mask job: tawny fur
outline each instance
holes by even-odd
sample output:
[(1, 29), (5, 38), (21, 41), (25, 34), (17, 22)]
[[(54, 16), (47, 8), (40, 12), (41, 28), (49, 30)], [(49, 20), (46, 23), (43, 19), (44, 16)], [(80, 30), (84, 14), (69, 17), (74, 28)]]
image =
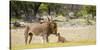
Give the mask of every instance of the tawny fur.
[(48, 36), (51, 34), (56, 34), (57, 36), (57, 22), (56, 24), (53, 20), (52, 22), (48, 21), (46, 22), (40, 23), (36, 23), (30, 26), (26, 26), (25, 31), (25, 42), (27, 45), (28, 37), (29, 35), (30, 37), (29, 44), (31, 42), (33, 34), (34, 35), (41, 35), (44, 39), (45, 40), (48, 42)]
[(65, 41), (66, 43), (66, 39), (59, 34), (61, 33), (58, 33), (58, 42), (64, 43)]

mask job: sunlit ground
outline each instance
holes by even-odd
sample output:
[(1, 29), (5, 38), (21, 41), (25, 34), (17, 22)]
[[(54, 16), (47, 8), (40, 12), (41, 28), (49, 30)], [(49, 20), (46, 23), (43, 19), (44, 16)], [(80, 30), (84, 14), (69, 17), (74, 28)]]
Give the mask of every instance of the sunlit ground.
[[(27, 45), (25, 45), (24, 40), (23, 29), (13, 30), (12, 28), (11, 35), (12, 38), (11, 43), (11, 47), (12, 45), (11, 49), (14, 50), (21, 50), (28, 49), (37, 48), (41, 48), (56, 47), (61, 47), (65, 46), (63, 47), (67, 46), (66, 47), (70, 46), (74, 46), (89, 45), (95, 45), (96, 43), (96, 27), (94, 26), (87, 26), (83, 27), (77, 26), (79, 27), (60, 27), (59, 26), (58, 31), (61, 35), (61, 36), (65, 37), (65, 39), (69, 42), (62, 43), (52, 42), (48, 43), (34, 43), (34, 40), (36, 42), (36, 39), (31, 41), (33, 42), (32, 43)], [(56, 36), (50, 36), (49, 39), (50, 37), (51, 41), (57, 40)], [(55, 37), (55, 39), (53, 38), (51, 37)]]
[(23, 45), (18, 45), (12, 46), (12, 50), (20, 50), (29, 49), (38, 48), (42, 48), (55, 47), (62, 47), (75, 46), (88, 45), (95, 45), (96, 43), (96, 41), (94, 40), (83, 40), (85, 41), (72, 42), (59, 43), (53, 43), (41, 44), (35, 44)]

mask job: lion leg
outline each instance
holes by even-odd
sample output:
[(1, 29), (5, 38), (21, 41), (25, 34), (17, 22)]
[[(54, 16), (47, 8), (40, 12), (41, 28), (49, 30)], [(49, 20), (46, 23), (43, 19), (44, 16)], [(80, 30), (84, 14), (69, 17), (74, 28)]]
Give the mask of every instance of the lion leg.
[(25, 35), (25, 44), (27, 44), (28, 36), (29, 35)]
[(32, 33), (29, 33), (30, 38), (29, 41), (29, 45), (31, 43), (33, 35)]

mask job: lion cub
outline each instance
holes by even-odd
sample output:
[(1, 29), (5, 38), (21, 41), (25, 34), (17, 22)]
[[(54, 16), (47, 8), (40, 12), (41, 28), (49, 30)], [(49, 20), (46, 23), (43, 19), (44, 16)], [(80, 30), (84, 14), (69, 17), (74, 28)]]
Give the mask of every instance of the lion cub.
[(64, 43), (65, 41), (66, 43), (66, 39), (59, 34), (61, 33), (56, 34), (58, 35), (58, 42)]

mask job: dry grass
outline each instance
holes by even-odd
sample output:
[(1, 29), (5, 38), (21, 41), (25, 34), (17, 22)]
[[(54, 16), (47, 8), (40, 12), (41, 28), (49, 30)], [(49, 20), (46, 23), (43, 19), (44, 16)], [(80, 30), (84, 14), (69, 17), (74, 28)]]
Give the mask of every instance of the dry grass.
[(13, 46), (12, 45), (12, 50), (22, 50), (27, 49), (38, 48), (42, 48), (55, 47), (63, 47), (67, 46), (65, 47), (71, 46), (75, 46), (88, 45), (92, 45), (96, 44), (96, 41), (94, 40), (83, 40), (85, 41), (72, 42), (59, 43), (53, 43), (41, 44), (36, 44), (24, 45), (19, 45), (21, 44)]
[[(74, 46), (87, 45), (92, 45), (96, 44), (96, 27), (94, 26), (88, 26), (84, 27), (66, 27), (62, 28), (64, 27), (58, 28), (58, 32), (62, 33), (61, 34), (61, 36), (65, 37), (67, 41), (68, 40), (70, 42), (60, 43), (53, 42), (47, 43), (32, 43), (29, 45), (24, 45), (24, 38), (23, 29), (18, 29), (16, 30), (12, 29), (11, 32), (11, 41), (12, 45), (11, 43), (12, 49), (13, 50), (21, 50), (33, 48), (42, 48), (53, 47), (57, 47), (70, 46)], [(37, 40), (32, 40), (32, 42), (36, 41)], [(50, 38), (52, 42), (54, 39), (52, 41), (52, 36), (51, 38)]]

